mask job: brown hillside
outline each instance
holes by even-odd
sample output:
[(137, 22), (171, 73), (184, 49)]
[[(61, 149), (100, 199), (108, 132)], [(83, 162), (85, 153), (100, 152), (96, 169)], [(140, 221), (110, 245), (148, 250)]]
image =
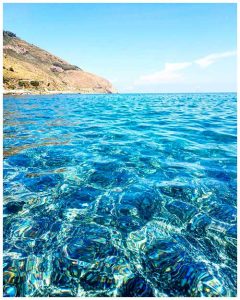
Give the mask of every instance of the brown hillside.
[(116, 91), (108, 81), (96, 75), (84, 71), (78, 67), (70, 64), (46, 51), (39, 48), (20, 39), (14, 34), (8, 31), (4, 31), (3, 34), (3, 78), (4, 88), (6, 92), (11, 91), (17, 92), (22, 90), (26, 92), (39, 93), (61, 92), (92, 93), (114, 93)]

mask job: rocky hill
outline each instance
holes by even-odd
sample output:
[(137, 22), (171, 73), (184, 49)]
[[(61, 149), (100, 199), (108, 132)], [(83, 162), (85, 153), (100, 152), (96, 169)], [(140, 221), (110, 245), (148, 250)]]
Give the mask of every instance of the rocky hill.
[(39, 48), (20, 39), (15, 34), (8, 31), (3, 31), (3, 81), (5, 93), (55, 93), (59, 92), (74, 93), (115, 93), (116, 91), (108, 81), (96, 75), (87, 72), (74, 65), (72, 65), (48, 52)]

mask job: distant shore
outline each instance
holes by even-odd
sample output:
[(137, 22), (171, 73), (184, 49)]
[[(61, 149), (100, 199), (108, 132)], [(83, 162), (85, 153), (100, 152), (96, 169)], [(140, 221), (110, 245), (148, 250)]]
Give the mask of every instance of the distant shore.
[[(59, 90), (47, 91), (29, 90), (3, 90), (3, 95), (44, 95), (61, 94), (99, 94), (97, 92), (93, 90), (89, 91), (65, 91)], [(107, 92), (103, 94), (111, 94), (111, 92)]]

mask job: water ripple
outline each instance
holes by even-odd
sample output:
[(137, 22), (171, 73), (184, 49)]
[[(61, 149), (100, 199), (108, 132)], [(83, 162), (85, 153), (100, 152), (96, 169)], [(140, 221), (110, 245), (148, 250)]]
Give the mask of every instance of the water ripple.
[(4, 98), (4, 266), (4, 296), (127, 296), (132, 297), (191, 296), (236, 296), (237, 276), (237, 260), (236, 155), (236, 94), (219, 94), (82, 95), (29, 96), (15, 97), (9, 96)]

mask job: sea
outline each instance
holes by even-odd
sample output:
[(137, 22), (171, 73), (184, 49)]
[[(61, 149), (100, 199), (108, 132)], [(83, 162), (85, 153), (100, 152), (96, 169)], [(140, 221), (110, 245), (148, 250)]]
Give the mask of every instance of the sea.
[(84, 95), (80, 94), (4, 96), (3, 103), (4, 162), (3, 241), (3, 296), (41, 297), (45, 296), (58, 297), (126, 297), (171, 297), (236, 296), (237, 288), (237, 93), (194, 93), (190, 94), (134, 94)]

